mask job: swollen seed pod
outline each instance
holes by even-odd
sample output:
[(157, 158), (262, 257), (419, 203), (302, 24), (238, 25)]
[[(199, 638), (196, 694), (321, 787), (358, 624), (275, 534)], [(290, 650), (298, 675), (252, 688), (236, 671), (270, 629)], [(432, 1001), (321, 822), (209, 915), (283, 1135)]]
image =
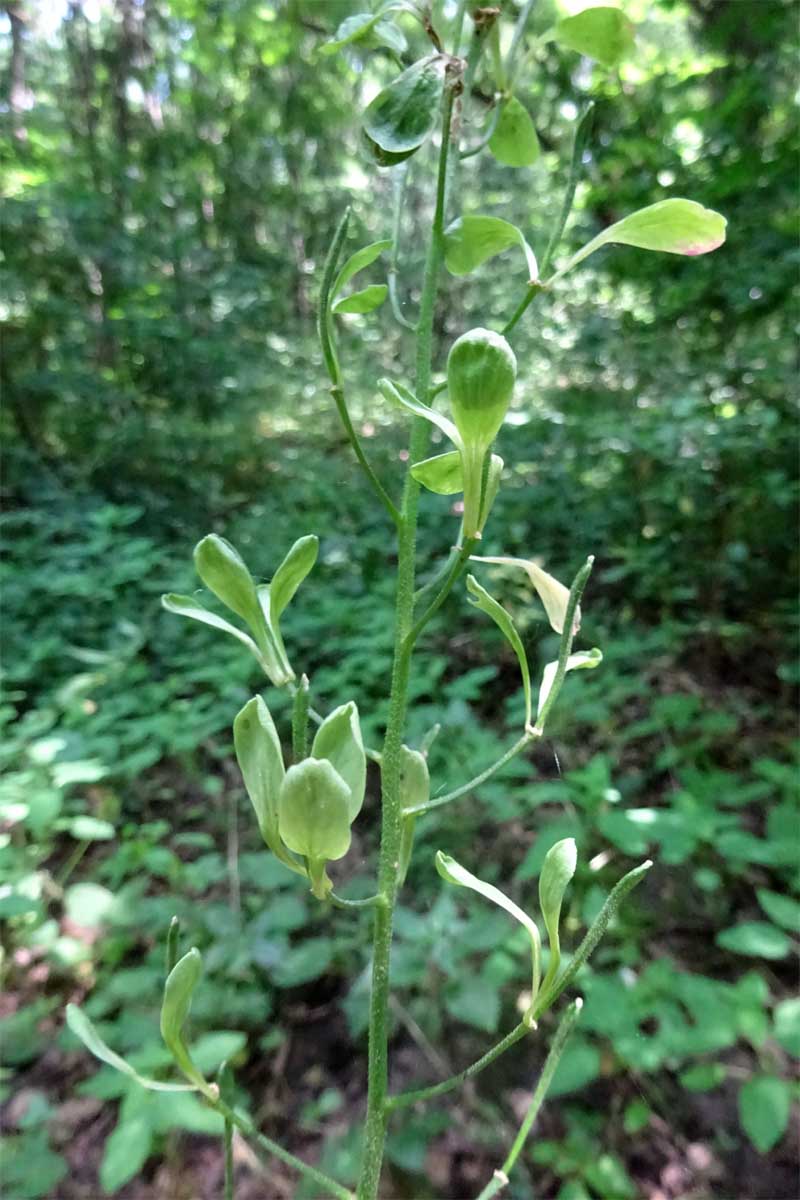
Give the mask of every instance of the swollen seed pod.
[(462, 335), (453, 345), (448, 356), (447, 377), (452, 416), (465, 444), (485, 452), (493, 441), (503, 422), (512, 396), (517, 367), (515, 356), (504, 336), (486, 329), (477, 328)]

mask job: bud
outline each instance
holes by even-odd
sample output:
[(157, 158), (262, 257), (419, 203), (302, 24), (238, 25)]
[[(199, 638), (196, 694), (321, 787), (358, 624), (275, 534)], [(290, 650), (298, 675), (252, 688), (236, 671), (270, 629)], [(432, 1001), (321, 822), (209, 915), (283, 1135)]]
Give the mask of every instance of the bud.
[(462, 335), (453, 345), (448, 356), (447, 373), (451, 410), (456, 425), (466, 445), (478, 447), (485, 452), (493, 441), (504, 420), (511, 398), (516, 377), (516, 359), (507, 341), (501, 335), (478, 327)]

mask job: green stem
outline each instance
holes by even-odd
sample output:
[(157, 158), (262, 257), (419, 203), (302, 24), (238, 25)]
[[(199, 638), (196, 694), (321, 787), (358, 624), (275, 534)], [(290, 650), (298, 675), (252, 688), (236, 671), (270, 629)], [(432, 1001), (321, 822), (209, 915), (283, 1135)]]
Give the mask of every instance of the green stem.
[(443, 806), (473, 791), (489, 779), (526, 747), (533, 738), (533, 734), (527, 732), (494, 763), (468, 782), (440, 797), (431, 800), (426, 803), (408, 808), (404, 812), (405, 816), (423, 814)]
[(246, 1137), (255, 1143), (261, 1150), (277, 1159), (312, 1181), (322, 1190), (322, 1194), (335, 1200), (354, 1200), (353, 1194), (348, 1190), (317, 1169), (303, 1162), (257, 1129), (246, 1115), (232, 1108), (220, 1098), (208, 1097), (211, 1104), (224, 1120), (234, 1126)]
[[(388, 1088), (389, 965), (394, 907), (397, 893), (402, 827), (401, 754), (413, 644), (407, 640), (413, 614), (415, 567), (415, 551), (419, 486), (408, 471), (406, 475), (398, 533), (398, 559), (396, 597), (394, 657), (386, 734), (382, 754), (382, 806), (378, 888), (386, 903), (375, 907), (373, 934), (373, 959), (369, 1022), (368, 1089), (363, 1154), (357, 1192), (359, 1200), (375, 1200), (379, 1185), (386, 1126), (385, 1106)], [(454, 81), (447, 79), (443, 101), (435, 212), (425, 267), (417, 330), (415, 394), (427, 397), (430, 385), (433, 344), (433, 322), (438, 279), (443, 256), (446, 178), (454, 97)], [(428, 436), (427, 422), (417, 418), (412, 425), (409, 461), (413, 463), (424, 457)]]
[(386, 1105), (387, 1111), (391, 1112), (399, 1108), (426, 1101), (455, 1089), (488, 1066), (507, 1050), (531, 1031), (529, 1026), (522, 1022), (478, 1060), (463, 1071), (438, 1084), (420, 1090), (404, 1092), (389, 1098)]
[(234, 1175), (233, 1152), (233, 1124), (225, 1118), (223, 1139), (224, 1151), (224, 1200), (234, 1200)]
[(178, 916), (173, 916), (168, 927), (166, 947), (166, 974), (169, 975), (179, 959), (179, 948), (180, 924)]
[(478, 1200), (489, 1200), (503, 1190), (508, 1184), (510, 1174), (534, 1124), (551, 1083), (562, 1054), (582, 1007), (582, 1001), (579, 997), (568, 1007), (561, 1020), (538, 1082), (529, 1108), (514, 1142), (500, 1170), (495, 1172), (493, 1177), (479, 1195)]
[(527, 0), (518, 18), (509, 50), (507, 54), (504, 66), (509, 88), (511, 87), (514, 77), (514, 64), (526, 27), (530, 15), (536, 0)]
[(549, 269), (555, 251), (558, 247), (571, 211), (578, 182), (581, 174), (583, 153), (591, 130), (594, 106), (594, 102), (589, 102), (583, 111), (576, 126), (573, 143), (568, 181), (558, 220), (551, 234), (540, 269), (540, 274), (543, 278)]
[(462, 151), (459, 156), (461, 161), (468, 159), (478, 154), (490, 141), (494, 135), (498, 124), (502, 109), (502, 102), (498, 100), (493, 108), (488, 125), (480, 139), (476, 144)]
[(476, 539), (465, 539), (462, 547), (453, 561), (438, 593), (412, 627), (407, 636), (408, 650), (410, 652), (422, 631), (444, 602), (463, 571), (476, 544)]
[(415, 331), (415, 325), (405, 317), (402, 311), (398, 291), (398, 265), (402, 210), (408, 172), (408, 163), (401, 163), (395, 169), (393, 176), (393, 203), (392, 244), (387, 279), (390, 304), (395, 318), (401, 326), (411, 331)]
[(380, 894), (376, 894), (363, 899), (351, 900), (338, 896), (334, 892), (330, 892), (327, 897), (333, 906), (342, 909), (363, 909), (372, 907), (385, 905), (385, 898)]
[(529, 306), (537, 296), (544, 289), (540, 283), (534, 281), (528, 283), (525, 295), (519, 304), (512, 316), (502, 330), (502, 335), (507, 335), (516, 325)]
[(579, 604), (594, 563), (594, 556), (589, 556), (571, 584), (564, 620), (556, 671), (550, 691), (544, 704), (536, 719), (535, 734), (539, 737), (543, 732), (547, 718), (557, 699), (567, 672), (567, 664), (575, 634), (576, 616)]
[(307, 676), (303, 674), (297, 687), (295, 687), (292, 717), (292, 734), (293, 756), (295, 763), (298, 763), (307, 757), (308, 753), (309, 690), (309, 682)]

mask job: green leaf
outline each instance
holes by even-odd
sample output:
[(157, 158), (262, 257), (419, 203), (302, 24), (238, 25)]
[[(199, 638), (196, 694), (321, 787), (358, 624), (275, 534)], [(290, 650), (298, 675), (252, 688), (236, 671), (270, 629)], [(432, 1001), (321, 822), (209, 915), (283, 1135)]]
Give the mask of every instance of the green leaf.
[(499, 218), (483, 215), (473, 215), (459, 217), (447, 227), (444, 237), (445, 266), (455, 276), (467, 275), (485, 262), (513, 246), (519, 246), (524, 252), (530, 281), (538, 280), (538, 267), (535, 256), (522, 233), (516, 226)]
[(781, 1139), (787, 1128), (791, 1104), (792, 1089), (789, 1082), (772, 1076), (760, 1076), (749, 1080), (740, 1088), (738, 1099), (739, 1115), (742, 1126), (751, 1142), (760, 1153), (765, 1154)]
[(460, 450), (464, 447), (461, 436), (453, 422), (447, 417), (430, 407), (418, 401), (408, 389), (387, 379), (383, 378), (378, 381), (378, 387), (384, 397), (392, 403), (402, 406), (416, 416), (424, 418), (439, 428)]
[(115, 828), (110, 822), (87, 815), (80, 815), (70, 819), (65, 827), (70, 836), (82, 841), (111, 840), (115, 835)]
[(87, 928), (96, 928), (107, 922), (114, 912), (116, 904), (116, 898), (113, 892), (101, 885), (89, 882), (82, 882), (70, 886), (66, 891), (64, 899), (67, 917), (77, 925)]
[(161, 597), (161, 602), (164, 609), (175, 614), (185, 616), (202, 623), (221, 630), (233, 636), (249, 649), (259, 661), (263, 662), (261, 653), (252, 638), (216, 614), (207, 609), (192, 597), (178, 594), (166, 594)]
[(350, 817), (351, 789), (327, 760), (311, 758), (289, 768), (286, 774), (279, 798), (279, 825), (281, 837), (288, 847), (306, 858), (314, 894), (323, 899), (331, 887), (323, 868), (325, 860), (337, 860), (347, 853), (351, 842)]
[(782, 1047), (795, 1057), (800, 1057), (800, 998), (790, 997), (776, 1005), (774, 1012), (774, 1037)]
[(435, 494), (448, 495), (463, 492), (463, 470), (461, 454), (457, 451), (451, 451), (422, 461), (411, 466), (411, 473), (415, 480)]
[(573, 1037), (567, 1045), (560, 1060), (548, 1092), (548, 1097), (563, 1095), (581, 1090), (600, 1075), (601, 1063), (600, 1053), (597, 1047), (584, 1039)]
[(276, 571), (269, 585), (269, 620), (275, 628), (282, 614), (294, 596), (298, 588), (311, 571), (317, 560), (320, 539), (314, 535), (306, 535), (295, 542)]
[(596, 60), (608, 67), (613, 67), (634, 44), (634, 25), (618, 8), (599, 6), (586, 9), (574, 16), (565, 18), (558, 22), (554, 31), (555, 40), (566, 48)]
[(516, 97), (511, 96), (503, 103), (498, 122), (488, 144), (489, 149), (496, 160), (503, 165), (514, 167), (528, 167), (538, 159), (540, 152), (539, 140), (531, 117), (524, 105)]
[(677, 198), (665, 200), (644, 208), (608, 227), (573, 256), (565, 266), (559, 270), (550, 282), (559, 279), (575, 266), (601, 247), (611, 243), (628, 245), (642, 249), (688, 256), (698, 256), (711, 252), (724, 243), (727, 221), (722, 215), (693, 201)]
[[(596, 647), (588, 651), (577, 652), (569, 656), (566, 663), (566, 672), (578, 669), (594, 669), (602, 663), (603, 657), (602, 652)], [(557, 661), (551, 661), (544, 666), (537, 704), (537, 717), (542, 711), (549, 697), (557, 672), (558, 665)]]
[(497, 987), (479, 975), (472, 975), (460, 982), (454, 990), (445, 995), (445, 1008), (456, 1019), (488, 1033), (495, 1033), (498, 1028), (501, 1013), (500, 994)]
[(195, 1090), (192, 1084), (162, 1082), (150, 1079), (142, 1076), (128, 1063), (105, 1043), (86, 1014), (76, 1004), (68, 1004), (66, 1008), (66, 1023), (71, 1031), (96, 1058), (139, 1083), (142, 1087), (152, 1090), (170, 1092)]
[(256, 631), (261, 625), (262, 617), (254, 583), (246, 564), (233, 546), (224, 538), (211, 534), (202, 539), (195, 547), (194, 560), (197, 572), (204, 584), (230, 609), (248, 623)]
[(372, 284), (361, 290), (353, 293), (335, 302), (332, 308), (333, 314), (366, 314), (380, 307), (384, 302), (388, 294), (388, 287), (384, 284)]
[(443, 56), (436, 54), (419, 61), (408, 68), (372, 100), (364, 114), (364, 129), (368, 137), (382, 150), (391, 154), (406, 156), (418, 149), (432, 131), (436, 123), (443, 90), (446, 60)]
[(328, 761), (349, 789), (350, 795), (348, 804), (349, 822), (353, 822), (363, 806), (366, 781), (366, 757), (364, 749), (357, 706), (353, 701), (334, 710), (321, 724), (313, 741), (311, 753), (313, 758)]
[(701, 1063), (682, 1072), (679, 1076), (679, 1081), (686, 1090), (693, 1092), (704, 1092), (712, 1090), (720, 1085), (727, 1078), (727, 1069), (722, 1063)]
[(308, 938), (284, 953), (272, 972), (272, 982), (279, 988), (295, 987), (312, 981), (324, 975), (333, 960), (335, 946), (332, 939), (320, 936)]
[(238, 713), (233, 724), (234, 743), (238, 763), (265, 842), (282, 862), (297, 873), (305, 874), (304, 869), (286, 851), (280, 840), (278, 816), (278, 799), (285, 772), (280, 741), (269, 710), (261, 697), (257, 696), (251, 699)]
[(549, 940), (551, 955), (547, 973), (543, 985), (545, 990), (556, 976), (560, 965), (560, 944), (559, 929), (561, 909), (565, 891), (575, 873), (577, 862), (577, 847), (574, 838), (567, 838), (559, 841), (549, 850), (545, 858), (539, 881), (539, 901)]
[(716, 943), (723, 948), (739, 954), (770, 959), (780, 959), (786, 957), (791, 949), (791, 941), (783, 931), (768, 923), (759, 921), (751, 921), (741, 923), (717, 934)]
[(478, 893), (503, 909), (515, 918), (526, 929), (531, 943), (532, 967), (532, 978), (531, 999), (529, 1012), (532, 1011), (539, 990), (540, 976), (541, 942), (538, 928), (534, 921), (496, 887), (481, 880), (462, 867), (456, 860), (438, 850), (435, 859), (436, 870), (444, 880), (456, 886), (466, 887)]
[(339, 26), (333, 38), (320, 47), (319, 53), (328, 55), (347, 45), (360, 41), (385, 45), (397, 54), (403, 54), (407, 48), (407, 41), (401, 30), (392, 22), (382, 16), (387, 11), (385, 7), (380, 13), (359, 13), (345, 19)]
[(506, 611), (478, 582), (473, 575), (468, 575), (467, 580), (467, 588), (473, 604), (492, 618), (498, 626), (517, 656), (522, 677), (525, 705), (525, 729), (529, 728), (531, 723), (532, 705), (530, 675), (526, 652), (512, 619)]
[(105, 1143), (99, 1174), (100, 1183), (105, 1193), (112, 1193), (118, 1190), (139, 1172), (150, 1154), (153, 1140), (153, 1130), (144, 1113), (119, 1122)]
[(797, 933), (800, 929), (800, 902), (790, 897), (760, 887), (756, 892), (759, 903), (771, 920), (793, 933)]
[[(525, 571), (542, 602), (552, 629), (559, 634), (563, 633), (563, 626), (569, 599), (569, 589), (531, 560), (505, 556), (488, 557), (472, 556), (472, 561), (505, 566), (519, 567)], [(580, 631), (581, 609), (577, 607), (573, 623), (573, 635)]]
[(206, 1090), (208, 1085), (194, 1064), (184, 1044), (183, 1030), (191, 1004), (192, 995), (202, 973), (202, 958), (197, 948), (191, 948), (177, 963), (168, 976), (165, 984), (160, 1017), (160, 1026), (163, 1039), (181, 1070), (200, 1090)]
[(338, 274), (331, 290), (330, 296), (333, 300), (353, 276), (370, 265), (386, 250), (390, 248), (392, 244), (391, 239), (384, 239), (370, 244), (355, 252), (344, 264)]

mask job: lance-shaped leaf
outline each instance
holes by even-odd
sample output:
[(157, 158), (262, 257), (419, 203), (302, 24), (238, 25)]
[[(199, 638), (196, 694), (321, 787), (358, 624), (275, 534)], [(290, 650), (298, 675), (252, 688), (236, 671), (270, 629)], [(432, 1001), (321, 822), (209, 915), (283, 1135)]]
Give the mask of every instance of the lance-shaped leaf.
[[(602, 662), (602, 653), (597, 647), (587, 651), (578, 652), (569, 656), (566, 663), (566, 672), (577, 669), (594, 669)], [(539, 693), (537, 707), (537, 718), (541, 714), (550, 695), (556, 675), (558, 666), (557, 660), (547, 664), (544, 668)]]
[(365, 133), (380, 149), (389, 154), (407, 156), (417, 150), (431, 133), (436, 123), (444, 85), (446, 58), (437, 54), (414, 63), (373, 99), (364, 113), (363, 124)]
[(574, 16), (563, 18), (555, 27), (553, 34), (556, 41), (566, 48), (596, 60), (608, 68), (614, 66), (632, 46), (634, 41), (634, 26), (620, 9), (607, 6), (589, 7)]
[(485, 215), (467, 215), (457, 219), (448, 226), (444, 238), (445, 263), (450, 273), (456, 276), (464, 276), (495, 256), (513, 246), (519, 246), (524, 252), (530, 281), (535, 282), (538, 278), (538, 268), (535, 256), (519, 228), (502, 219)]
[(216, 614), (207, 609), (192, 597), (173, 593), (161, 596), (161, 602), (164, 609), (172, 613), (185, 616), (225, 632), (236, 638), (251, 651), (263, 666), (264, 660), (261, 652), (251, 637)]
[(283, 612), (306, 577), (316, 563), (319, 545), (319, 539), (314, 535), (306, 535), (296, 541), (276, 571), (269, 585), (269, 620), (276, 626)]
[(74, 1004), (68, 1004), (66, 1008), (66, 1022), (71, 1031), (96, 1058), (134, 1080), (143, 1087), (149, 1090), (168, 1092), (182, 1092), (195, 1090), (194, 1084), (162, 1082), (142, 1076), (124, 1059), (111, 1049), (100, 1036), (89, 1018), (80, 1007)]
[(160, 1026), (163, 1039), (180, 1069), (188, 1079), (204, 1092), (208, 1091), (209, 1085), (193, 1062), (185, 1044), (183, 1031), (190, 1008), (192, 995), (202, 973), (202, 958), (197, 948), (192, 948), (177, 963), (168, 976), (165, 985), (160, 1018)]
[(550, 950), (550, 960), (542, 987), (546, 990), (557, 975), (561, 960), (559, 931), (561, 908), (565, 891), (575, 873), (577, 862), (577, 847), (574, 839), (568, 838), (556, 843), (546, 855), (539, 878), (539, 902), (548, 935)]
[(471, 596), (471, 603), (489, 615), (496, 623), (516, 654), (519, 664), (522, 677), (525, 702), (525, 728), (529, 729), (531, 722), (532, 708), (530, 674), (526, 653), (520, 637), (511, 617), (506, 611), (478, 582), (473, 575), (468, 575), (467, 580), (467, 588)]
[(532, 1012), (539, 989), (540, 977), (541, 942), (538, 928), (535, 922), (512, 901), (496, 887), (481, 880), (465, 869), (452, 858), (438, 851), (435, 858), (436, 868), (440, 876), (451, 884), (468, 888), (478, 893), (502, 908), (516, 919), (526, 929), (531, 943), (532, 965), (532, 976), (531, 1001), (525, 1020)]
[(370, 244), (356, 252), (347, 260), (338, 273), (330, 293), (331, 299), (335, 298), (353, 276), (370, 265), (386, 250), (390, 248), (392, 244), (391, 239), (384, 239)]
[(540, 152), (539, 140), (531, 117), (524, 105), (516, 97), (512, 96), (503, 102), (498, 122), (488, 144), (489, 150), (499, 163), (513, 167), (527, 167), (538, 159)]
[[(472, 561), (501, 565), (519, 567), (525, 571), (543, 603), (549, 622), (555, 632), (562, 634), (569, 597), (569, 589), (546, 572), (533, 561), (506, 556), (490, 557), (472, 556)], [(580, 629), (581, 610), (577, 607), (573, 623), (573, 635)]]
[(460, 435), (454, 423), (447, 417), (416, 399), (408, 389), (387, 379), (383, 378), (378, 381), (378, 387), (384, 397), (392, 403), (402, 406), (416, 416), (424, 418), (439, 428), (459, 449), (463, 449), (463, 443)]
[(388, 294), (388, 287), (384, 284), (373, 284), (353, 293), (336, 301), (331, 309), (334, 314), (365, 314), (379, 308), (384, 302)]
[(314, 738), (311, 753), (313, 758), (328, 761), (350, 790), (348, 805), (349, 820), (351, 824), (360, 811), (364, 799), (366, 780), (366, 757), (364, 749), (357, 706), (353, 701), (336, 709), (322, 722)]
[(639, 210), (607, 228), (574, 255), (565, 266), (558, 271), (551, 282), (561, 278), (571, 269), (597, 250), (610, 243), (623, 244), (648, 250), (687, 256), (698, 256), (711, 252), (725, 242), (727, 220), (722, 215), (695, 202), (685, 199), (675, 198), (662, 201)]
[(255, 811), (262, 836), (270, 849), (286, 866), (300, 874), (306, 875), (304, 868), (292, 858), (282, 843), (279, 835), (278, 800), (285, 772), (280, 742), (269, 710), (261, 697), (257, 696), (251, 699), (236, 716), (233, 726), (235, 751), (249, 797)]
[(349, 848), (351, 839), (349, 809), (352, 791), (326, 759), (309, 758), (289, 768), (283, 782), (279, 799), (279, 830), (284, 843), (291, 849), (305, 858), (314, 894), (323, 900), (333, 886), (325, 871), (325, 861), (342, 858)]
[(407, 813), (406, 810), (424, 807), (430, 799), (430, 780), (426, 757), (423, 753), (403, 745), (400, 754), (400, 796), (403, 813), (401, 832), (398, 879), (401, 886), (405, 881), (412, 853), (416, 820), (416, 813)]
[(256, 633), (262, 622), (261, 610), (256, 593), (256, 588), (248, 568), (235, 548), (224, 538), (211, 534), (202, 539), (195, 547), (194, 560), (197, 572), (204, 584), (230, 609), (247, 622)]

